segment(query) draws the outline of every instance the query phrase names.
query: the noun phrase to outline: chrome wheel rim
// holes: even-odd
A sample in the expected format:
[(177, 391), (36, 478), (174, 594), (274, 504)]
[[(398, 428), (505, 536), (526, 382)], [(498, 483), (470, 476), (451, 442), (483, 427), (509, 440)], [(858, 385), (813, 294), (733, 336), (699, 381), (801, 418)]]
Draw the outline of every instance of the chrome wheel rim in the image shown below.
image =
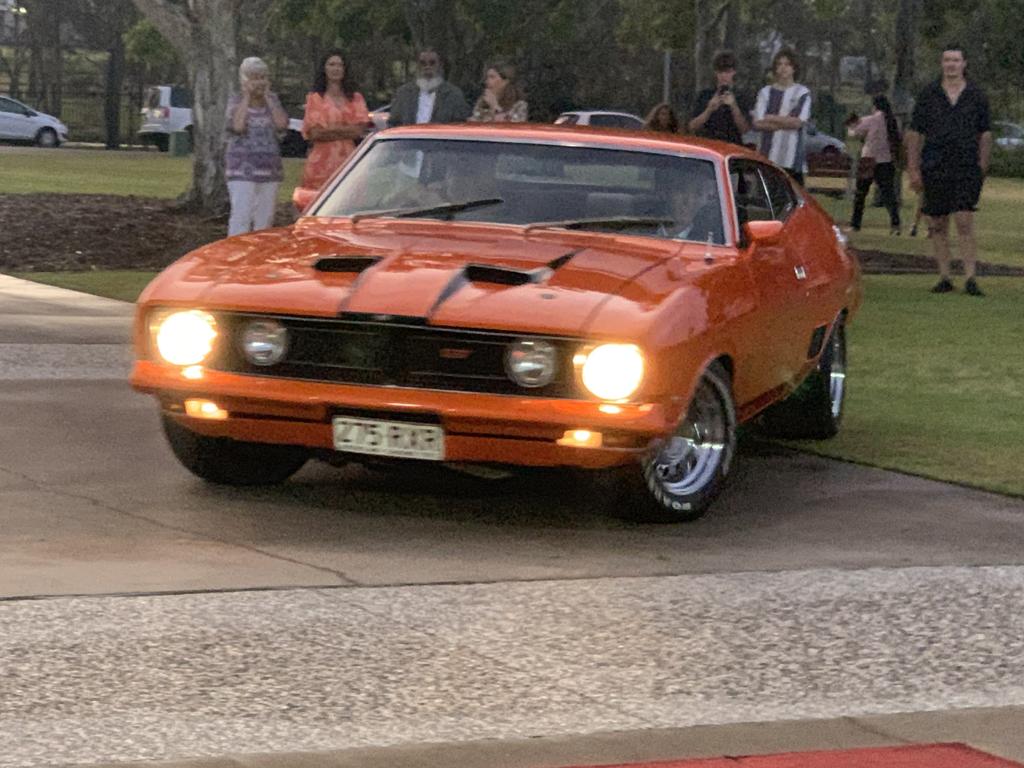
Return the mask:
[(841, 414), (845, 395), (846, 357), (843, 328), (840, 324), (833, 333), (830, 345), (829, 394), (832, 415), (833, 419), (838, 420)]
[(647, 475), (669, 493), (676, 496), (687, 496), (701, 491), (714, 481), (727, 456), (729, 421), (724, 404), (712, 385), (705, 378), (700, 384), (686, 415), (673, 434), (664, 440), (648, 462)]

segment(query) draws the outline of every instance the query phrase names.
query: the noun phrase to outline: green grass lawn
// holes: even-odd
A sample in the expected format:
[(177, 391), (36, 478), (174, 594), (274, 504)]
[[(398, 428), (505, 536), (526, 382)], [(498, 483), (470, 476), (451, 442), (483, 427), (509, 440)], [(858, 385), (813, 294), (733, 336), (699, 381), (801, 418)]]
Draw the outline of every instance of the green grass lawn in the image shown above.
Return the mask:
[(145, 287), (157, 273), (153, 271), (133, 270), (99, 270), (86, 272), (10, 272), (12, 276), (45, 284), (128, 302), (134, 302)]
[[(977, 215), (979, 259), (992, 263), (1014, 266), (1024, 266), (1024, 227), (1021, 222), (1021, 212), (1024, 208), (1024, 179), (988, 178), (985, 183)], [(932, 256), (931, 245), (926, 235), (927, 220), (923, 219), (918, 236), (914, 238), (908, 236), (916, 208), (917, 196), (905, 185), (901, 215), (904, 233), (900, 236), (890, 236), (888, 213), (885, 209), (872, 207), (874, 188), (869, 194), (861, 231), (851, 233), (851, 243), (855, 248)], [(851, 220), (853, 201), (820, 196), (819, 200), (838, 223), (846, 224)], [(822, 186), (845, 188), (843, 180), (828, 179), (821, 182)], [(955, 227), (951, 223), (950, 230), (955, 257), (957, 256)], [(811, 183), (816, 186), (819, 180), (815, 179)]]
[[(174, 157), (155, 151), (108, 151), (97, 149), (62, 148), (48, 150), (31, 147), (1, 146), (0, 151), (0, 192), (11, 194), (40, 193), (128, 195), (172, 199), (183, 193), (189, 185), (192, 169), (192, 157)], [(279, 201), (288, 201), (301, 176), (303, 160), (299, 158), (284, 158), (285, 177), (278, 194)]]
[(1024, 495), (1024, 356), (1021, 351), (1024, 328), (1024, 278), (991, 278), (982, 282), (988, 296), (979, 300), (960, 293), (935, 295), (928, 292), (934, 277), (916, 276), (866, 276), (865, 304), (849, 330), (849, 392), (843, 427), (837, 437), (829, 441), (793, 443), (799, 448), (828, 456), (1017, 495)]
[[(988, 295), (981, 300), (958, 293), (938, 296), (929, 292), (934, 276), (866, 276), (864, 306), (849, 330), (849, 395), (842, 431), (830, 441), (792, 443), (798, 448), (818, 454), (1024, 497), (1024, 354), (1020, 353), (1024, 329), (1024, 278), (987, 278), (982, 284)], [(153, 272), (91, 272), (87, 273), (31, 273), (18, 276), (50, 284), (131, 301), (152, 277)]]

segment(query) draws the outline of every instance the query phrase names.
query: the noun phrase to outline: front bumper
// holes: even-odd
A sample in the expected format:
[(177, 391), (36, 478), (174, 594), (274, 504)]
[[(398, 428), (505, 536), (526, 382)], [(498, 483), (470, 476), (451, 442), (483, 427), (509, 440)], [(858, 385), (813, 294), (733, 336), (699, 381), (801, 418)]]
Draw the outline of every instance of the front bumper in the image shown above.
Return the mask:
[[(189, 378), (182, 369), (146, 360), (136, 361), (130, 383), (138, 391), (156, 396), (164, 412), (198, 434), (255, 442), (299, 445), (327, 451), (334, 450), (331, 417), (340, 413), (394, 420), (431, 418), (438, 420), (445, 432), (445, 461), (532, 466), (571, 466), (594, 469), (629, 463), (646, 450), (652, 440), (671, 431), (681, 414), (682, 402), (607, 405), (598, 401), (527, 397), (380, 386), (367, 386), (302, 381), (193, 369)], [(229, 414), (224, 420), (209, 420), (185, 415), (182, 405), (186, 398), (210, 399)], [(557, 442), (570, 430), (588, 430), (602, 434), (601, 447), (580, 447)]]

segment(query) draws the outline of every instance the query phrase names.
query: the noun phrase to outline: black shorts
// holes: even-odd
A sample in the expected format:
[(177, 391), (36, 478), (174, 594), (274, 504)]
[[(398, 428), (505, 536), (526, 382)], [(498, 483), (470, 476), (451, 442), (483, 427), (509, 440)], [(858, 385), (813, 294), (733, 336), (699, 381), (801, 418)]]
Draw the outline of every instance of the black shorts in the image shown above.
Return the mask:
[(959, 211), (975, 211), (979, 201), (983, 180), (980, 172), (958, 175), (946, 175), (924, 174), (923, 179), (924, 191), (923, 214), (930, 216), (946, 216)]

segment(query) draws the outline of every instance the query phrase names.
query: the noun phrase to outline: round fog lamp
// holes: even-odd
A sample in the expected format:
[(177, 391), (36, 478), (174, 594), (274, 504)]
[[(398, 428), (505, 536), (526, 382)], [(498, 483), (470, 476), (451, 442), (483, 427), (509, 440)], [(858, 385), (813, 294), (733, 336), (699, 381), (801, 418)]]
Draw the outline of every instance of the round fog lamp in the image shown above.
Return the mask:
[(555, 347), (546, 341), (534, 340), (519, 340), (509, 345), (505, 357), (506, 371), (510, 378), (519, 385), (526, 388), (536, 388), (545, 386), (553, 380), (557, 372), (557, 353)]
[(253, 364), (259, 366), (269, 366), (278, 363), (284, 356), (287, 350), (287, 330), (281, 323), (271, 320), (261, 320), (251, 322), (246, 326), (242, 336), (242, 348), (246, 358)]
[(587, 355), (582, 367), (581, 375), (584, 386), (593, 394), (601, 399), (613, 401), (626, 399), (635, 393), (641, 383), (644, 373), (644, 358), (638, 347), (632, 344), (604, 344), (595, 348)]

